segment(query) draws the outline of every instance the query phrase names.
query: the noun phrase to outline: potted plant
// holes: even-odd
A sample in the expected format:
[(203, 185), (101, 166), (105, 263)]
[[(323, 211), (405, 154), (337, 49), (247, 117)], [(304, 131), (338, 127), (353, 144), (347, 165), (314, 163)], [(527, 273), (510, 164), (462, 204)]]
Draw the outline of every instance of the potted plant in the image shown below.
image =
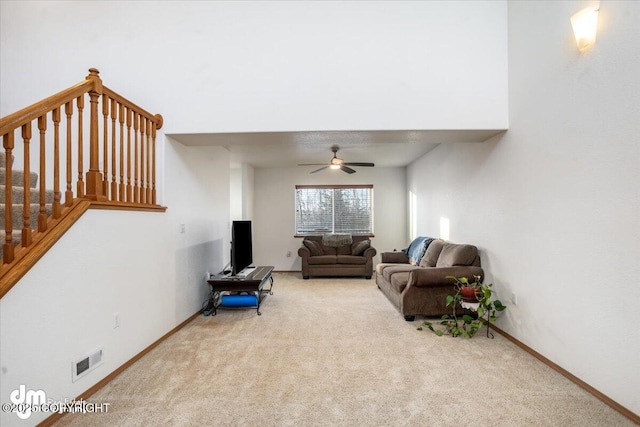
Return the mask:
[(478, 300), (480, 290), (477, 285), (477, 281), (470, 283), (466, 277), (455, 278), (454, 276), (447, 276), (447, 278), (452, 278), (456, 280), (456, 286), (462, 300), (463, 301), (471, 303), (475, 303), (479, 301)]
[[(446, 305), (452, 307), (452, 315), (443, 315), (440, 324), (444, 328), (436, 328), (430, 321), (426, 321), (422, 324), (439, 336), (444, 335), (473, 337), (483, 324), (487, 323), (487, 337), (494, 338), (490, 331), (490, 323), (497, 321), (497, 314), (505, 310), (506, 306), (498, 299), (493, 299), (492, 284), (486, 284), (482, 283), (480, 276), (474, 276), (473, 282), (465, 277), (446, 276), (454, 281), (455, 294), (446, 296)], [(458, 316), (455, 309), (459, 306), (476, 312), (476, 318), (468, 314)], [(423, 330), (421, 325), (417, 330)]]

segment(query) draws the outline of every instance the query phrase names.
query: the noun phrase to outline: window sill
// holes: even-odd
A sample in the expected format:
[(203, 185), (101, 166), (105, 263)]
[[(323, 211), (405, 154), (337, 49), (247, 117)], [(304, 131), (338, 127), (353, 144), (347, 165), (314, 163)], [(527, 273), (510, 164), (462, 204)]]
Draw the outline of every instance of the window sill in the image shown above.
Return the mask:
[[(309, 236), (321, 236), (325, 233), (312, 233), (308, 234), (296, 234), (292, 237), (297, 238), (303, 238)], [(375, 237), (375, 234), (355, 234), (352, 236), (366, 236), (371, 238)]]

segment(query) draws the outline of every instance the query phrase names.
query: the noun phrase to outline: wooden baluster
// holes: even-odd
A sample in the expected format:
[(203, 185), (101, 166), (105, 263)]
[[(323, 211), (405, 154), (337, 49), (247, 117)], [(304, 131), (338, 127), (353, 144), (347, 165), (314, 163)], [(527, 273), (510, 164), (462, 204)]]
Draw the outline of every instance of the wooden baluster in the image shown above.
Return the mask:
[(59, 133), (60, 131), (59, 126), (61, 118), (60, 111), (60, 107), (53, 109), (52, 116), (54, 124), (54, 161), (53, 170), (54, 192), (54, 197), (52, 213), (53, 218), (58, 219), (61, 214), (61, 206), (60, 202), (61, 198), (60, 183), (60, 142)]
[(140, 203), (144, 204), (146, 201), (146, 191), (145, 168), (145, 155), (146, 135), (146, 131), (147, 119), (141, 115), (140, 131), (141, 135), (140, 148), (140, 175), (141, 179), (140, 190)]
[[(22, 135), (24, 146), (24, 158), (23, 169), (24, 177), (23, 184), (24, 188), (23, 209), (23, 223), (21, 243), (23, 248), (31, 245), (32, 241), (32, 232), (30, 224), (30, 142), (32, 134), (31, 128), (32, 124), (30, 120), (30, 122), (22, 126)], [(11, 209), (10, 205), (8, 208)]]
[(120, 133), (120, 160), (119, 169), (120, 173), (119, 190), (119, 196), (118, 201), (125, 201), (125, 196), (124, 173), (124, 130), (125, 110), (123, 104), (119, 104), (119, 111)]
[(155, 205), (157, 204), (156, 193), (156, 124), (155, 121), (152, 125), (151, 139), (152, 157), (151, 155), (152, 169), (152, 173), (151, 177), (152, 181), (151, 198), (151, 204)]
[(98, 70), (94, 68), (90, 68), (90, 74), (86, 78), (94, 81), (94, 87), (89, 91), (90, 105), (90, 120), (89, 163), (89, 170), (85, 173), (86, 185), (86, 190), (85, 197), (94, 200), (105, 200), (102, 190), (103, 186), (103, 175), (100, 171), (99, 166), (99, 144), (98, 111), (98, 101), (101, 95), (102, 89), (101, 81), (98, 76)]
[(134, 133), (135, 137), (134, 146), (134, 189), (133, 187), (134, 194), (133, 203), (139, 203), (139, 197), (138, 162), (138, 149), (139, 135), (138, 131), (139, 127), (139, 122), (140, 116), (136, 113), (134, 113)]
[[(118, 114), (116, 103), (114, 99), (111, 99), (110, 107), (111, 111), (112, 125), (112, 142), (111, 169), (111, 189), (110, 187), (111, 195), (111, 200), (116, 201), (118, 200), (117, 192), (116, 171), (116, 141), (117, 137), (116, 128), (117, 112)], [(107, 172), (105, 169), (105, 175)]]
[(3, 246), (3, 262), (7, 264), (12, 262), (14, 258), (14, 248), (12, 236), (13, 229), (12, 216), (12, 210), (11, 208), (13, 204), (12, 197), (12, 190), (13, 186), (12, 181), (12, 153), (14, 146), (14, 131), (11, 131), (3, 136), (3, 146), (5, 150), (5, 218), (5, 242)]
[(84, 95), (77, 98), (78, 116), (78, 170), (77, 193), (78, 198), (84, 197), (85, 193), (83, 178), (83, 119), (84, 99)]
[(65, 113), (67, 118), (66, 125), (67, 138), (66, 141), (66, 179), (65, 206), (72, 206), (73, 202), (72, 181), (72, 130), (71, 120), (73, 112), (73, 102), (67, 102), (65, 105)]
[(103, 173), (102, 188), (102, 192), (107, 198), (109, 197), (108, 172), (108, 126), (109, 104), (109, 99), (104, 93), (102, 96), (103, 130)]
[(127, 108), (127, 163), (127, 174), (126, 197), (126, 202), (132, 202), (133, 200), (131, 181), (132, 180), (131, 169), (131, 130), (133, 118), (132, 110), (129, 108)]
[[(46, 174), (46, 133), (47, 125), (46, 121), (47, 117), (46, 114), (38, 118), (38, 126), (40, 137), (40, 154), (39, 165), (40, 163), (39, 174), (40, 183), (39, 190), (39, 213), (37, 221), (37, 229), (41, 232), (46, 231), (47, 227), (46, 222), (47, 217), (45, 204), (46, 190), (45, 180)], [(30, 208), (31, 202), (29, 199), (29, 216), (30, 214)], [(26, 201), (25, 203), (25, 209), (27, 208)]]
[(150, 169), (151, 163), (151, 134), (152, 122), (149, 118), (147, 121), (147, 165), (146, 169), (147, 173), (147, 185), (146, 204), (152, 204), (151, 191), (151, 167)]

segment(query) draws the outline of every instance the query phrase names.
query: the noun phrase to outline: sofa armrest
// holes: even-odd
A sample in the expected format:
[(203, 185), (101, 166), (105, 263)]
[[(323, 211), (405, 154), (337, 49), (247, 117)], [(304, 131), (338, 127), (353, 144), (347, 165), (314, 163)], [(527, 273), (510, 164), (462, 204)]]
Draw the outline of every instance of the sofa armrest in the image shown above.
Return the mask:
[(381, 252), (381, 263), (391, 263), (408, 264), (409, 262), (408, 256), (404, 252), (398, 251), (391, 252)]
[(362, 256), (363, 256), (369, 259), (372, 259), (377, 253), (376, 249), (372, 247), (368, 247), (363, 253)]
[(298, 250), (298, 255), (302, 258), (309, 258), (311, 255), (310, 250), (305, 246), (301, 246)]
[(456, 282), (446, 276), (465, 277), (471, 279), (475, 276), (480, 276), (482, 281), (484, 277), (484, 273), (482, 267), (468, 266), (455, 266), (453, 267), (436, 267), (418, 268), (410, 272), (409, 279), (407, 286), (425, 287), (446, 286), (448, 285), (453, 286)]

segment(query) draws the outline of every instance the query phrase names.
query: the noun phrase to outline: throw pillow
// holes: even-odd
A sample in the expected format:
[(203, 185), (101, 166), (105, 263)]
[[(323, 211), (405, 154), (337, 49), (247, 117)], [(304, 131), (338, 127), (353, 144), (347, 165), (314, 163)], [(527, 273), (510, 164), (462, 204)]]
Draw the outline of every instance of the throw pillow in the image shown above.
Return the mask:
[(435, 267), (437, 263), (440, 254), (445, 243), (443, 240), (437, 239), (430, 243), (426, 251), (419, 264), (419, 266), (424, 267)]
[(303, 244), (308, 248), (311, 254), (311, 256), (320, 256), (324, 254), (324, 253), (321, 247), (317, 242), (309, 240), (303, 240)]
[(362, 255), (364, 251), (370, 247), (370, 240), (363, 240), (352, 246), (352, 255), (357, 256)]
[(477, 254), (477, 249), (475, 246), (463, 244), (457, 244), (445, 243), (441, 253), (436, 264), (436, 267), (468, 266), (472, 264)]

